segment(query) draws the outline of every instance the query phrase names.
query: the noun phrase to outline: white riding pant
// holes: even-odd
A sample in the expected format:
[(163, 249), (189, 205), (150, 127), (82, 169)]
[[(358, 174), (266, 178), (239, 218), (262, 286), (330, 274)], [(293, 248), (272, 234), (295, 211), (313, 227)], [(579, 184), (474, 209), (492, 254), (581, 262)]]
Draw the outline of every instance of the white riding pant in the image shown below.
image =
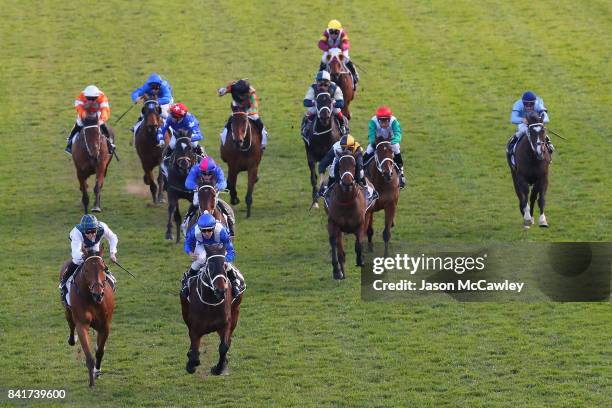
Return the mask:
[[(309, 107), (307, 111), (308, 115), (316, 115), (317, 111), (316, 107), (314, 106), (310, 107)], [(332, 111), (334, 115), (336, 115), (337, 116), (340, 111), (341, 113), (341, 109), (339, 108), (333, 107)]]
[(206, 251), (203, 245), (196, 245), (194, 252), (194, 254), (198, 256), (196, 260), (192, 262), (191, 268), (195, 270), (198, 270), (203, 267), (206, 263)]
[[(170, 140), (169, 145), (171, 149), (174, 149), (176, 144), (176, 139), (174, 133), (173, 133)], [(198, 146), (199, 142), (200, 141), (192, 141), (191, 143), (193, 147)]]

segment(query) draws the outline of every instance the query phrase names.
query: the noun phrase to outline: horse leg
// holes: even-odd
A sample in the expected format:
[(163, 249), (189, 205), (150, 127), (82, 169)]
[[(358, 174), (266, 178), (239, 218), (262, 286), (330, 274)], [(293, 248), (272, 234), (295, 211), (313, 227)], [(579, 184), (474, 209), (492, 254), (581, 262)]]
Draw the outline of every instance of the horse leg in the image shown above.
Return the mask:
[(237, 198), (236, 185), (238, 172), (232, 167), (228, 166), (229, 167), (228, 174), (227, 187), (230, 193), (230, 203), (233, 205), (237, 205), (240, 201), (238, 197)]
[(538, 200), (538, 204), (540, 212), (539, 221), (539, 227), (548, 227), (548, 223), (544, 211), (546, 198), (545, 198), (548, 185), (548, 181), (545, 177), (542, 181), (538, 181), (538, 187), (539, 193)]
[(166, 232), (165, 237), (166, 240), (171, 241), (174, 239), (172, 233), (172, 217), (175, 212), (176, 206), (177, 205), (176, 201), (178, 200), (172, 192), (171, 194), (169, 189), (168, 194), (168, 215), (167, 228)]
[(373, 230), (373, 212), (370, 212), (370, 213), (366, 215), (367, 232), (368, 246), (368, 250), (369, 252), (373, 252), (373, 243), (372, 239), (374, 231)]
[(345, 278), (345, 270), (344, 270), (346, 255), (344, 250), (343, 239), (343, 235), (342, 231), (338, 228), (336, 237), (338, 252), (338, 259), (341, 276), (341, 280)]
[(177, 197), (176, 208), (175, 206), (174, 217), (174, 222), (176, 226), (176, 244), (180, 243), (181, 239), (181, 225), (182, 221), (180, 212), (178, 199)]
[(219, 360), (217, 364), (211, 368), (211, 374), (216, 375), (228, 375), (227, 364), (227, 353), (231, 345), (231, 328), (229, 324), (224, 328), (217, 331), (220, 338), (219, 351)]
[(529, 187), (528, 183), (523, 180), (517, 179), (517, 184), (516, 189), (519, 200), (519, 210), (523, 216), (524, 222), (524, 228), (527, 229), (530, 227), (532, 218), (531, 217), (530, 208), (528, 203)]
[(385, 227), (383, 231), (383, 239), (385, 244), (384, 257), (388, 257), (389, 249), (389, 242), (391, 238), (391, 230), (394, 219), (395, 209), (395, 205), (389, 205), (384, 208), (385, 216)]
[(245, 201), (247, 206), (247, 218), (249, 218), (251, 214), (252, 198), (255, 183), (257, 182), (257, 174), (258, 170), (257, 166), (252, 166), (248, 171), (248, 182), (247, 193), (245, 197)]
[(365, 235), (365, 229), (363, 225), (361, 225), (355, 235), (356, 239), (355, 242), (356, 264), (356, 266), (360, 267), (364, 265), (363, 256), (363, 239)]
[(69, 326), (70, 332), (68, 339), (68, 343), (70, 346), (74, 346), (76, 342), (75, 329), (75, 324), (70, 309), (66, 307), (65, 310), (65, 316)]
[(318, 208), (318, 195), (317, 176), (315, 170), (315, 161), (309, 157), (307, 157), (309, 169), (310, 169), (310, 180), (312, 188), (312, 206), (310, 207)]
[(337, 279), (342, 279), (342, 273), (339, 268), (338, 260), (337, 241), (337, 237), (336, 228), (330, 220), (328, 223), (328, 229), (329, 241), (331, 249), (332, 260), (333, 274), (333, 278), (339, 280)]
[(82, 324), (77, 324), (77, 332), (81, 346), (85, 355), (86, 359), (86, 365), (88, 369), (89, 375), (89, 386), (92, 387), (94, 386), (94, 360), (90, 349), (89, 340), (88, 327)]
[(80, 189), (82, 193), (82, 202), (84, 209), (84, 213), (87, 214), (88, 212), (89, 196), (87, 190), (88, 189), (87, 178), (83, 175), (79, 174), (78, 178), (79, 178)]
[(533, 216), (535, 208), (535, 202), (539, 192), (538, 184), (536, 184), (531, 188), (530, 199), (529, 197), (530, 205), (530, 214), (532, 225), (534, 220)]
[(100, 168), (96, 175), (96, 184), (94, 188), (95, 198), (95, 203), (93, 209), (92, 207), (92, 212), (101, 212), (100, 201), (101, 191), (103, 186), (104, 180), (104, 173)]
[(194, 328), (190, 328), (189, 330), (190, 342), (191, 340), (190, 348), (187, 353), (188, 361), (186, 365), (186, 371), (191, 374), (195, 373), (195, 368), (200, 365), (199, 355), (200, 355), (199, 349), (200, 345), (201, 335), (195, 332)]
[(96, 358), (96, 362), (94, 370), (94, 375), (96, 379), (101, 375), (101, 362), (103, 358), (105, 349), (105, 344), (109, 334), (110, 328), (108, 324), (104, 328), (97, 333), (97, 337)]
[(145, 168), (145, 173), (143, 179), (145, 184), (149, 186), (152, 197), (153, 203), (155, 204), (157, 203), (156, 199), (158, 187), (154, 180), (152, 169), (146, 170)]
[(163, 174), (160, 167), (158, 174), (157, 180), (158, 188), (156, 200), (156, 203), (159, 204), (163, 203), (165, 201), (163, 196), (164, 184), (164, 179)]

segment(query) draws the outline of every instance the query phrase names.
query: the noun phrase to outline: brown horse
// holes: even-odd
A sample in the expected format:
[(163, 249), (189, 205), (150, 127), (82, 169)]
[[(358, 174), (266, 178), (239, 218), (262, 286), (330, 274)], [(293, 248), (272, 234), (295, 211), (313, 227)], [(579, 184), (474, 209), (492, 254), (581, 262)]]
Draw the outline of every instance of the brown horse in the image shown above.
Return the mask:
[[(527, 115), (528, 131), (517, 144), (515, 151), (515, 157), (516, 167), (509, 163), (516, 193), (519, 200), (519, 209), (523, 217), (525, 230), (535, 222), (533, 217), (535, 201), (537, 197), (540, 212), (539, 227), (549, 227), (544, 213), (545, 199), (548, 186), (548, 173), (551, 157), (546, 144), (546, 130), (539, 115), (533, 111)], [(526, 202), (529, 195), (530, 204)], [(530, 186), (533, 186), (530, 194), (529, 194)]]
[(179, 243), (181, 239), (181, 218), (179, 206), (179, 199), (184, 199), (192, 203), (193, 199), (193, 191), (185, 189), (185, 181), (192, 166), (196, 163), (197, 159), (196, 154), (189, 135), (185, 136), (176, 137), (175, 147), (168, 161), (166, 186), (168, 199), (168, 218), (165, 239), (171, 241), (173, 240), (172, 229), (172, 221), (174, 216), (174, 222), (176, 226), (176, 243)]
[(368, 246), (371, 251), (373, 248), (372, 241), (374, 212), (384, 209), (385, 217), (385, 226), (383, 232), (383, 238), (385, 245), (384, 257), (388, 257), (388, 249), (391, 236), (391, 229), (394, 225), (394, 221), (395, 213), (399, 197), (399, 175), (393, 159), (394, 155), (390, 141), (381, 141), (379, 140), (376, 145), (375, 153), (367, 168), (367, 174), (375, 189), (379, 194), (377, 201), (367, 213), (367, 226)]
[[(136, 133), (135, 138), (135, 147), (144, 171), (144, 183), (149, 186), (154, 204), (159, 204), (163, 202), (164, 179), (161, 170), (159, 170), (156, 185), (152, 170), (161, 163), (163, 148), (158, 147), (157, 136), (157, 132), (159, 128), (163, 123), (161, 115), (161, 107), (156, 99), (151, 99), (144, 102), (142, 109), (143, 120)], [(167, 146), (170, 139), (170, 134), (166, 131), (165, 140)]]
[(328, 205), (326, 209), (328, 214), (328, 226), (327, 226), (332, 257), (333, 279), (345, 279), (344, 269), (345, 255), (343, 244), (343, 233), (351, 233), (356, 235), (355, 249), (357, 266), (363, 266), (362, 243), (365, 235), (366, 219), (366, 211), (365, 194), (362, 187), (355, 182), (356, 162), (352, 154), (348, 152), (339, 158), (336, 164), (339, 171), (339, 179), (330, 189)]
[[(83, 264), (75, 273), (73, 282), (70, 288), (70, 294), (71, 306), (65, 305), (65, 316), (69, 326), (70, 332), (68, 339), (68, 345), (75, 346), (75, 328), (86, 359), (86, 364), (89, 374), (89, 386), (93, 388), (95, 379), (101, 375), (101, 364), (104, 353), (105, 344), (110, 331), (112, 317), (115, 305), (113, 289), (107, 287), (107, 281), (105, 273), (106, 266), (101, 256), (95, 255), (86, 258)], [(92, 327), (97, 333), (97, 341), (95, 366), (89, 342), (89, 331)], [(60, 271), (60, 282), (70, 262), (70, 261), (66, 261)]]
[(231, 291), (225, 268), (225, 248), (207, 247), (207, 263), (197, 276), (189, 281), (190, 292), (188, 300), (180, 296), (183, 319), (188, 328), (191, 345), (187, 354), (188, 360), (186, 367), (186, 371), (191, 374), (195, 372), (196, 367), (200, 365), (199, 352), (201, 337), (206, 334), (216, 331), (220, 337), (219, 352), (219, 362), (210, 370), (213, 375), (227, 374), (227, 353), (231, 345), (232, 334), (238, 322), (242, 294), (232, 301)]
[(333, 99), (328, 92), (320, 92), (315, 99), (315, 106), (317, 113), (312, 126), (303, 135), (308, 165), (310, 170), (310, 178), (312, 189), (312, 207), (318, 208), (318, 198), (317, 175), (315, 169), (316, 163), (322, 160), (329, 151), (335, 142), (341, 138), (341, 133), (338, 122), (334, 119), (332, 114), (333, 104)]
[(329, 50), (327, 58), (327, 68), (330, 74), (332, 80), (342, 91), (345, 104), (341, 112), (349, 119), (351, 118), (349, 106), (354, 97), (353, 78), (344, 61), (344, 56), (339, 48), (333, 48)]
[(247, 218), (251, 216), (252, 197), (254, 186), (258, 179), (258, 167), (262, 157), (263, 152), (261, 148), (262, 137), (261, 133), (256, 126), (252, 125), (245, 111), (235, 110), (232, 114), (231, 122), (228, 136), (220, 149), (221, 157), (228, 165), (228, 174), (227, 187), (230, 193), (230, 201), (232, 205), (238, 204), (240, 200), (238, 199), (236, 189), (236, 183), (239, 172), (244, 171), (248, 171), (248, 182), (247, 193), (245, 199), (247, 206)]
[[(95, 198), (95, 203), (92, 212), (101, 212), (100, 201), (100, 195), (104, 182), (108, 167), (112, 158), (110, 154), (106, 136), (102, 133), (96, 114), (89, 114), (83, 121), (83, 128), (74, 140), (72, 148), (72, 156), (80, 186), (82, 194), (82, 202), (85, 214), (88, 213), (89, 200), (87, 178), (95, 173), (96, 177), (96, 183), (94, 188)], [(112, 129), (107, 124), (107, 128), (112, 138)]]

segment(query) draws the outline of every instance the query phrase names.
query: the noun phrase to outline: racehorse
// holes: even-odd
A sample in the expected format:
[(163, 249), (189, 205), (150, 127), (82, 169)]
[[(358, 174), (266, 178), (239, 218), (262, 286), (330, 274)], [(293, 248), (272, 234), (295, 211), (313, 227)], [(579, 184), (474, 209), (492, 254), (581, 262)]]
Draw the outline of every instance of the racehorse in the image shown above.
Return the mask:
[[(206, 184), (202, 184), (198, 189), (199, 214), (203, 214), (205, 211), (211, 214), (227, 228), (228, 228), (228, 224), (223, 214), (218, 207), (219, 203), (218, 193), (214, 185)], [(226, 204), (226, 208), (231, 211), (231, 207)], [(192, 220), (197, 220), (197, 217), (193, 217)]]
[(334, 119), (332, 114), (333, 104), (333, 98), (328, 92), (320, 92), (315, 99), (315, 106), (317, 113), (312, 125), (303, 136), (308, 164), (310, 171), (310, 179), (312, 187), (312, 206), (318, 208), (317, 200), (318, 198), (317, 175), (315, 169), (316, 163), (322, 160), (335, 143), (341, 138), (341, 133), (338, 122)]
[(349, 119), (351, 118), (349, 106), (354, 97), (353, 78), (344, 61), (344, 56), (339, 48), (333, 48), (329, 50), (327, 57), (327, 68), (330, 74), (332, 80), (342, 91), (345, 104), (341, 112)]
[[(142, 110), (143, 121), (136, 132), (135, 139), (135, 147), (144, 171), (144, 183), (149, 186), (154, 204), (159, 204), (163, 202), (164, 179), (161, 170), (159, 170), (156, 185), (153, 174), (153, 169), (160, 164), (162, 157), (162, 148), (158, 147), (157, 136), (157, 132), (159, 128), (163, 124), (163, 120), (161, 116), (161, 108), (155, 97), (144, 102)], [(166, 145), (168, 145), (170, 138), (168, 131), (164, 136)]]
[(187, 354), (188, 360), (186, 367), (186, 371), (191, 374), (195, 372), (196, 367), (200, 365), (199, 352), (201, 337), (206, 334), (216, 331), (220, 337), (219, 352), (219, 362), (210, 370), (213, 375), (227, 374), (227, 353), (231, 345), (232, 334), (238, 322), (242, 293), (232, 301), (231, 291), (225, 268), (225, 248), (210, 247), (206, 247), (207, 255), (207, 262), (198, 275), (189, 282), (190, 291), (188, 300), (180, 296), (183, 319), (188, 328), (191, 344)]
[(185, 181), (191, 168), (196, 162), (197, 158), (189, 135), (185, 136), (182, 132), (176, 140), (175, 147), (168, 161), (166, 187), (168, 199), (168, 218), (165, 239), (171, 241), (173, 240), (172, 229), (172, 220), (173, 216), (176, 226), (176, 243), (180, 243), (181, 235), (180, 229), (181, 225), (181, 218), (179, 206), (179, 199), (186, 199), (191, 203), (193, 199), (193, 191), (185, 189)]
[(371, 251), (373, 249), (372, 242), (374, 212), (384, 209), (385, 218), (383, 234), (383, 238), (385, 245), (384, 257), (388, 257), (388, 248), (391, 235), (391, 229), (394, 224), (395, 213), (399, 197), (399, 174), (393, 160), (394, 155), (390, 141), (381, 140), (377, 140), (375, 153), (367, 167), (367, 174), (379, 196), (376, 202), (367, 213), (367, 225), (368, 246)]
[[(94, 387), (94, 380), (101, 375), (101, 364), (107, 339), (110, 331), (112, 317), (115, 305), (113, 289), (108, 287), (105, 273), (106, 265), (100, 255), (89, 255), (73, 276), (73, 282), (70, 288), (70, 306), (65, 305), (65, 316), (69, 326), (70, 332), (68, 339), (68, 344), (74, 346), (76, 341), (75, 334), (75, 328), (86, 359), (86, 364), (89, 374), (89, 386)], [(97, 341), (95, 366), (89, 342), (89, 331), (92, 327), (97, 333)], [(70, 261), (66, 261), (60, 271), (60, 282), (70, 262)]]
[[(515, 151), (515, 157), (516, 167), (509, 163), (516, 193), (519, 200), (519, 209), (523, 217), (525, 230), (535, 222), (533, 217), (535, 201), (537, 197), (540, 212), (539, 227), (549, 227), (544, 212), (546, 191), (548, 187), (548, 173), (551, 157), (546, 144), (546, 130), (539, 115), (534, 111), (527, 114), (528, 131), (517, 144)], [(529, 195), (530, 204), (526, 203)], [(530, 186), (533, 186), (529, 194)]]
[(365, 236), (366, 218), (366, 211), (365, 194), (363, 188), (355, 182), (356, 166), (355, 157), (346, 151), (337, 161), (339, 179), (330, 189), (328, 205), (326, 209), (328, 214), (328, 226), (327, 226), (332, 257), (333, 279), (345, 279), (344, 269), (345, 255), (343, 244), (343, 233), (351, 233), (356, 235), (355, 249), (357, 266), (363, 266), (362, 243)]
[[(87, 115), (83, 121), (83, 128), (75, 138), (72, 147), (72, 156), (80, 186), (82, 194), (82, 202), (85, 214), (88, 213), (89, 200), (87, 178), (95, 173), (96, 177), (96, 183), (94, 188), (95, 198), (95, 203), (92, 212), (101, 212), (100, 201), (100, 195), (104, 182), (108, 167), (112, 158), (109, 152), (109, 148), (107, 138), (102, 132), (99, 124), (97, 115), (95, 113)], [(114, 139), (112, 128), (108, 125), (107, 126), (111, 139)]]
[(248, 180), (247, 193), (245, 199), (247, 206), (247, 218), (251, 216), (252, 197), (254, 186), (258, 179), (258, 167), (262, 157), (263, 152), (261, 148), (262, 137), (261, 133), (256, 126), (252, 125), (246, 112), (237, 108), (233, 109), (229, 132), (232, 137), (226, 137), (225, 143), (221, 145), (220, 151), (222, 159), (228, 164), (228, 174), (227, 187), (230, 193), (230, 201), (232, 205), (237, 205), (240, 201), (237, 196), (236, 187), (237, 176), (242, 171), (248, 171)]

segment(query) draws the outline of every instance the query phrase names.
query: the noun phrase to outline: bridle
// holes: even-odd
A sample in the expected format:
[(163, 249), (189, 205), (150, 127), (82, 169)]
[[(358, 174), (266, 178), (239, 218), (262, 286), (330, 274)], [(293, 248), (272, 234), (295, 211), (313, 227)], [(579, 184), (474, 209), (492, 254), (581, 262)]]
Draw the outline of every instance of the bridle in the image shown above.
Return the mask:
[(248, 145), (246, 148), (241, 146), (247, 138), (247, 135), (250, 135), (250, 125), (251, 127), (250, 121), (248, 117), (248, 113), (241, 111), (237, 111), (232, 113), (232, 117), (239, 116), (246, 116), (246, 123), (245, 127), (244, 132), (241, 136), (241, 138), (237, 139), (234, 130), (234, 126), (231, 126), (231, 133), (233, 142), (239, 146), (240, 151), (247, 151), (250, 149), (252, 142), (251, 137), (248, 137)]
[(386, 157), (381, 160), (380, 159), (378, 155), (378, 147), (385, 144), (389, 145), (389, 149), (391, 145), (391, 141), (382, 141), (376, 144), (376, 145), (374, 158), (377, 169), (380, 173), (384, 175), (385, 173), (382, 167), (385, 162), (390, 161), (391, 163), (391, 168), (390, 173), (392, 173), (394, 162), (392, 158)]
[[(181, 156), (175, 157), (174, 162), (178, 164), (179, 162), (184, 161), (186, 162), (187, 166), (186, 168), (188, 169), (191, 167), (191, 163), (193, 159), (187, 154), (185, 154)], [(180, 141), (184, 140), (183, 139), (187, 141), (186, 145), (191, 146), (191, 138), (189, 137), (184, 136), (179, 138), (175, 140), (175, 145), (176, 147), (178, 143), (185, 143)], [(175, 148), (175, 152), (179, 151)]]
[[(211, 278), (209, 268), (210, 264), (209, 260), (213, 258), (220, 257), (225, 259), (225, 255), (220, 254), (216, 254), (208, 257), (206, 261), (206, 266), (202, 272), (200, 272), (198, 280), (199, 285), (196, 285), (196, 292), (200, 301), (204, 304), (211, 306), (217, 306), (223, 303), (225, 300), (224, 298), (216, 303), (210, 303), (205, 301), (202, 295), (202, 292), (200, 288), (200, 285), (207, 287), (212, 291), (215, 292), (214, 282), (218, 279), (223, 279), (228, 286), (229, 284), (229, 280), (225, 274), (219, 273), (215, 276)], [(203, 277), (209, 278), (207, 280)], [(207, 281), (210, 281), (210, 285)]]
[[(93, 299), (96, 303), (100, 303), (102, 301), (104, 294), (104, 290), (106, 287), (107, 282), (105, 278), (101, 284), (97, 279), (90, 285), (88, 285), (88, 289)], [(99, 259), (103, 262), (103, 258), (99, 256), (95, 255), (87, 258), (77, 273), (85, 273), (84, 270), (86, 265), (84, 264), (91, 259)], [(77, 275), (73, 279), (73, 283), (75, 287), (77, 294), (81, 295), (81, 294), (78, 288), (77, 281)], [(100, 296), (99, 300), (96, 300), (94, 290), (95, 288), (100, 288), (99, 296)]]
[[(544, 123), (534, 123), (528, 125), (527, 138), (532, 151), (534, 152), (539, 161), (544, 159), (544, 148), (546, 144), (545, 137), (542, 141), (540, 137), (544, 132)], [(532, 140), (532, 130), (536, 136), (535, 146)]]
[[(329, 92), (321, 92), (316, 95), (315, 102), (315, 108), (317, 112), (315, 122), (312, 127), (313, 135), (319, 135), (328, 133), (332, 131), (332, 126), (329, 127), (329, 129), (319, 132), (316, 131), (316, 125), (319, 119), (321, 119), (321, 113), (328, 110), (330, 119), (331, 121), (332, 113), (332, 108), (333, 98)], [(330, 104), (319, 107), (319, 96), (328, 96), (330, 99)]]
[[(101, 130), (99, 124), (95, 124), (97, 125), (92, 125), (84, 126), (82, 129), (82, 134), (86, 149), (90, 158), (92, 158), (99, 159), (100, 149)], [(88, 140), (86, 133), (86, 129), (96, 128), (97, 130), (97, 144), (98, 148), (95, 157), (92, 153), (91, 149), (89, 145)]]

